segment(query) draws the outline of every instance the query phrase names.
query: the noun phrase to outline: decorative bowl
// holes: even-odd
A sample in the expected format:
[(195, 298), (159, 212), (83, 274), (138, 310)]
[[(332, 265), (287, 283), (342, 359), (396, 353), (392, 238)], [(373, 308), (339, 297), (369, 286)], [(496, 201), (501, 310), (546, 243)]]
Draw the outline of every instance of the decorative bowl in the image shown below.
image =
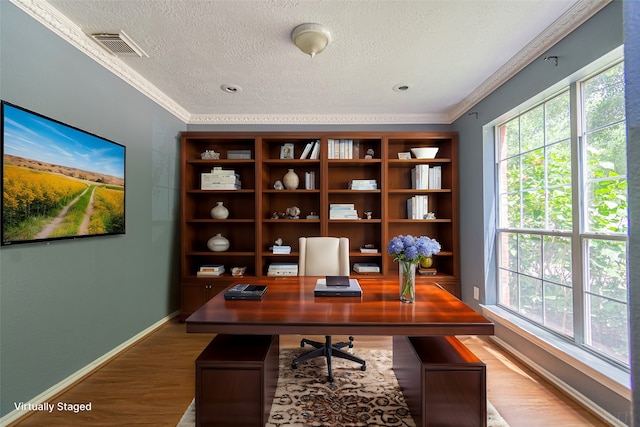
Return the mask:
[(418, 147), (416, 148), (411, 148), (411, 151), (416, 158), (421, 159), (434, 159), (439, 149), (439, 147)]

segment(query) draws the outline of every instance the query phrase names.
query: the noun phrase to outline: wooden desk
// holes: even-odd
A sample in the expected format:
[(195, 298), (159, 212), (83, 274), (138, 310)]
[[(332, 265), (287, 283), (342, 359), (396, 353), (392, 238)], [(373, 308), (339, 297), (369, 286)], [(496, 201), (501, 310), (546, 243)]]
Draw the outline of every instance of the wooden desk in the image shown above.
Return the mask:
[[(264, 278), (255, 283), (267, 284), (268, 288), (262, 301), (226, 301), (221, 292), (186, 319), (187, 332), (200, 332), (235, 335), (272, 335), (295, 334), (326, 335), (384, 335), (405, 336), (490, 335), (494, 333), (493, 324), (449, 293), (436, 285), (419, 285), (416, 291), (416, 301), (412, 304), (402, 303), (399, 299), (398, 278), (379, 279), (358, 278), (363, 292), (362, 297), (314, 297), (314, 289), (317, 277)], [(210, 381), (208, 393), (217, 396), (216, 391), (227, 398), (223, 404), (236, 408), (235, 413), (251, 413), (250, 403), (243, 398), (253, 391), (256, 395), (263, 391), (262, 385), (271, 377), (265, 377), (258, 381), (235, 381), (240, 390), (229, 398), (228, 381)], [(205, 392), (196, 391), (196, 423), (202, 425), (204, 419), (208, 419), (210, 425), (230, 426), (231, 420), (211, 405), (202, 404)], [(409, 376), (411, 381), (406, 381), (400, 386), (410, 391), (417, 388), (416, 397), (410, 396), (409, 400), (423, 400), (419, 372), (413, 369), (413, 360), (398, 362), (394, 359), (394, 369), (401, 373), (399, 380)], [(253, 411), (258, 414), (250, 422), (243, 419), (238, 425), (263, 425), (267, 408), (263, 406)], [(446, 407), (447, 414), (460, 408), (467, 408), (456, 402), (449, 402)], [(414, 407), (418, 419), (426, 423), (427, 417), (419, 407)], [(479, 393), (478, 406), (485, 403), (486, 393)], [(277, 380), (277, 370), (263, 369)], [(275, 386), (267, 397), (272, 398)], [(432, 418), (440, 415), (429, 413)]]
[(399, 299), (398, 278), (375, 279), (359, 278), (363, 293), (362, 297), (314, 297), (313, 292), (317, 278), (313, 277), (264, 278), (257, 282), (268, 285), (268, 289), (262, 301), (225, 301), (221, 292), (186, 319), (187, 332), (270, 335), (297, 334), (324, 335), (393, 335), (416, 336), (453, 335), (493, 335), (494, 327), (491, 322), (446, 291), (435, 285), (418, 285), (415, 304), (402, 303)]

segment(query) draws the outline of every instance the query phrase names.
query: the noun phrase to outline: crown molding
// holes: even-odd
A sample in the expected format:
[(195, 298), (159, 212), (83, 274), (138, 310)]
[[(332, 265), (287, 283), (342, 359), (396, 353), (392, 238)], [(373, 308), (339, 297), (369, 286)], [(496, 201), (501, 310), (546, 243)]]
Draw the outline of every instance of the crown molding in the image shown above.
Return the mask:
[(528, 65), (563, 38), (612, 1), (613, 0), (580, 0), (530, 43), (445, 115), (421, 114), (329, 114), (308, 115), (285, 114), (191, 114), (181, 106), (115, 56), (109, 53), (98, 45), (76, 25), (45, 1), (39, 0), (9, 0), (15, 5), (91, 58), (106, 68), (186, 124), (450, 124)]
[(107, 69), (178, 118), (184, 122), (188, 121), (190, 114), (183, 108), (144, 78), (129, 67), (117, 57), (109, 53), (97, 44), (76, 25), (45, 1), (39, 0), (9, 0), (26, 13)]
[(368, 125), (381, 124), (449, 124), (446, 115), (423, 114), (303, 114), (224, 114), (220, 115), (191, 115), (188, 124), (227, 125), (239, 125), (258, 124), (299, 125), (316, 124), (321, 125), (364, 124)]
[(467, 111), (490, 94), (536, 59), (611, 2), (613, 0), (581, 0), (574, 5), (499, 69), (479, 86), (467, 97), (450, 111), (448, 122), (452, 123)]

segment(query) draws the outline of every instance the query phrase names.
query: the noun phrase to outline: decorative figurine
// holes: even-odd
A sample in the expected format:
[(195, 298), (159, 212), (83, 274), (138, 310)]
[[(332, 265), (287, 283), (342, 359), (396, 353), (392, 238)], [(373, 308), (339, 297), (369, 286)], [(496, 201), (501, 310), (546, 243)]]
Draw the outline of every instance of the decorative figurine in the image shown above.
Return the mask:
[(284, 188), (284, 186), (282, 182), (283, 181), (277, 180), (274, 185), (274, 189), (279, 190), (283, 190)]
[(285, 214), (286, 214), (286, 218), (291, 219), (299, 219), (300, 212), (301, 212), (299, 208), (297, 206), (293, 206), (286, 209)]
[(433, 212), (428, 212), (424, 217), (424, 219), (431, 220), (435, 220), (436, 218), (435, 213)]
[(364, 213), (366, 217), (366, 219), (372, 219), (372, 211), (365, 211)]
[(374, 150), (371, 148), (369, 148), (366, 152), (365, 159), (373, 159), (374, 154)]
[(215, 150), (206, 150), (202, 153), (201, 154), (201, 159), (210, 160), (214, 159), (215, 160), (219, 159), (220, 157), (220, 153), (215, 152)]
[(232, 267), (232, 276), (243, 276), (247, 268), (246, 266), (241, 266), (243, 267)]
[(276, 242), (274, 242), (276, 246), (281, 246), (283, 242), (282, 238), (278, 237), (275, 241)]

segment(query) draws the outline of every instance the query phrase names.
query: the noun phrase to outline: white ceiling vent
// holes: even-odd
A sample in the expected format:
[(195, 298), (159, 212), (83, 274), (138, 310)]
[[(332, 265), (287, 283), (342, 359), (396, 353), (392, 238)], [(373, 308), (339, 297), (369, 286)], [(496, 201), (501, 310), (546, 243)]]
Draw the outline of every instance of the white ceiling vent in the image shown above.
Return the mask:
[(98, 42), (101, 46), (114, 55), (125, 57), (148, 57), (148, 55), (138, 46), (122, 31), (118, 33), (97, 33), (91, 34), (91, 37)]

